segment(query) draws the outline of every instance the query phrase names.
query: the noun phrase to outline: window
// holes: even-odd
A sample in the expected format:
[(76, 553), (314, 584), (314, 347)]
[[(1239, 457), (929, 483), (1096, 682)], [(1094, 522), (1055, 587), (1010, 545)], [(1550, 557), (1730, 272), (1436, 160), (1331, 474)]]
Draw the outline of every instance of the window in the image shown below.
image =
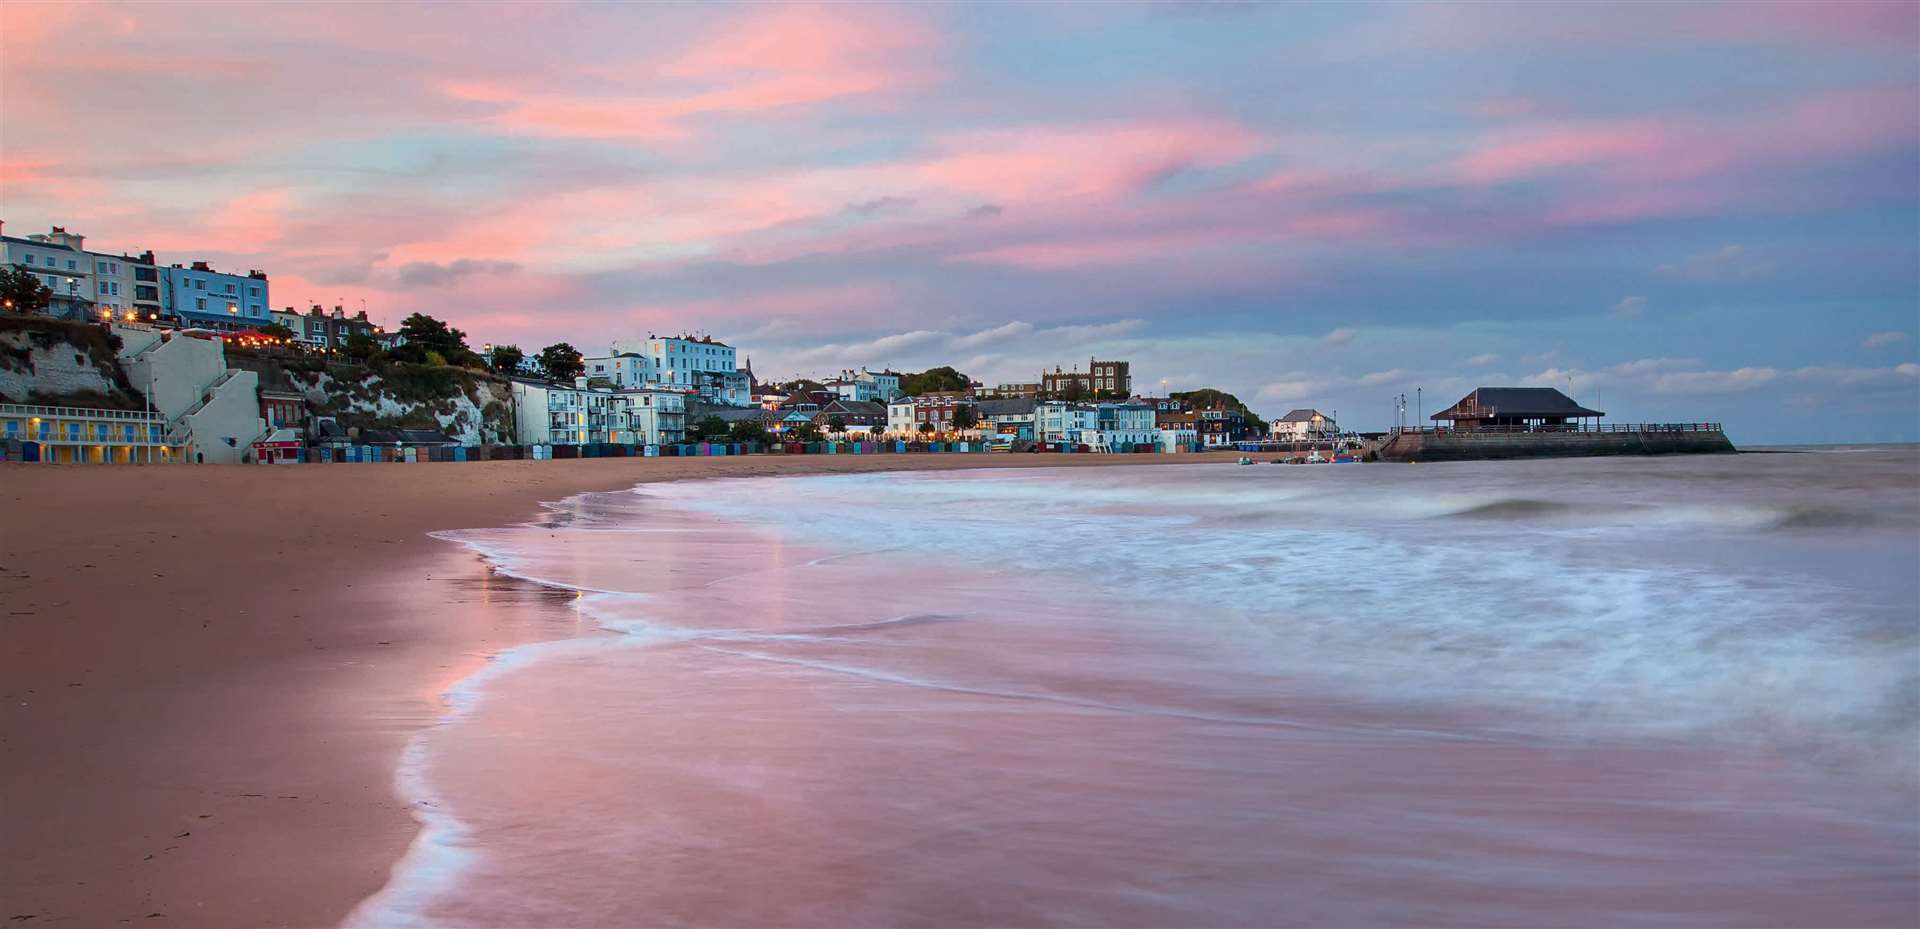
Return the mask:
[(199, 297), (195, 299), (196, 305), (196, 309), (200, 311), (206, 311), (206, 298), (202, 297)]
[(104, 423), (96, 424), (96, 439), (103, 442), (108, 440), (109, 436), (109, 425)]
[(67, 423), (67, 440), (74, 442), (80, 441), (81, 429), (81, 424), (75, 422)]
[(236, 285), (230, 282), (225, 285), (225, 292), (229, 295), (236, 295)]
[(136, 427), (131, 424), (124, 425), (124, 434), (126, 441), (131, 442), (136, 440)]
[(206, 288), (206, 284), (205, 280), (194, 280), (193, 283), (195, 289), (204, 291)]
[(34, 262), (34, 256), (30, 253), (23, 253), (24, 263), (31, 266)]
[(258, 298), (260, 295), (260, 290), (258, 286), (249, 286), (249, 296)]
[(55, 256), (47, 256), (45, 261), (48, 268), (57, 267), (57, 262)]
[(98, 291), (100, 294), (104, 294), (108, 293), (109, 283), (103, 280), (98, 283)]
[(67, 270), (72, 271), (77, 270), (77, 259), (68, 259), (66, 263)]
[(16, 438), (19, 432), (19, 422), (16, 420), (10, 420), (6, 422), (5, 432), (6, 436), (10, 439)]
[(57, 283), (57, 279), (51, 275), (46, 275), (45, 277), (46, 283), (49, 288), (55, 287)]
[(120, 295), (118, 282), (111, 282), (111, 293), (114, 297)]
[(96, 273), (107, 273), (107, 262), (103, 261), (98, 261), (96, 264)]

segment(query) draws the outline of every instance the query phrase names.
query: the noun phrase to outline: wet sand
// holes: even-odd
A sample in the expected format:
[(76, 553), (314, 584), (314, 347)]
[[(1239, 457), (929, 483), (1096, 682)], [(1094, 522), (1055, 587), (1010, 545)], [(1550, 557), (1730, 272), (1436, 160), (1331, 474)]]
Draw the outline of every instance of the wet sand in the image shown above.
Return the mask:
[(7, 823), (0, 855), (0, 897), (11, 926), (331, 926), (382, 884), (418, 829), (392, 785), (395, 762), (408, 737), (439, 716), (439, 694), (500, 648), (577, 633), (567, 612), (548, 608), (549, 592), (489, 579), (476, 555), (426, 536), (432, 530), (505, 525), (532, 518), (540, 501), (664, 480), (856, 471), (1049, 466), (1086, 467), (1232, 461), (1236, 454), (1173, 456), (835, 456), (496, 462), (458, 465), (155, 467), (0, 465), (0, 788)]

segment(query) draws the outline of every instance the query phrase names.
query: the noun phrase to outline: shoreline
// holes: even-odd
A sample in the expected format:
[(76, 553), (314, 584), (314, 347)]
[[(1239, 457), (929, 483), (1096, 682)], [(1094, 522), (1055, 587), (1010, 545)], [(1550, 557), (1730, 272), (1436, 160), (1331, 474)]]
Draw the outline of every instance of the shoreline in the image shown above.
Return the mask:
[[(10, 812), (10, 849), (0, 869), (0, 896), (21, 925), (333, 926), (382, 887), (422, 829), (395, 788), (400, 756), (414, 735), (444, 716), (441, 694), (501, 650), (562, 637), (541, 592), (497, 590), (478, 554), (427, 533), (525, 522), (545, 502), (662, 481), (854, 472), (1225, 463), (1239, 452), (1176, 455), (780, 456), (477, 463), (384, 468), (0, 464), (0, 600), (7, 604), (0, 640), (0, 751), (23, 761), (0, 773), (0, 801)], [(461, 596), (479, 596), (490, 609), (462, 609)]]

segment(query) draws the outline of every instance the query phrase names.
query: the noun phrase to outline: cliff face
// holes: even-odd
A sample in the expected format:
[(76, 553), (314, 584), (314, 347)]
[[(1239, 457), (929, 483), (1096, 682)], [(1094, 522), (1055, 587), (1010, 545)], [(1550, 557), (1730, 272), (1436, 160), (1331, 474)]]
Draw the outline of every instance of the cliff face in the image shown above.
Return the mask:
[[(457, 368), (393, 364), (376, 369), (353, 365), (329, 365), (317, 368), (284, 368), (272, 364), (273, 371), (263, 373), (262, 387), (302, 393), (311, 415), (334, 418), (345, 428), (440, 429), (466, 446), (507, 442), (513, 428), (508, 383), (480, 373)], [(259, 362), (249, 358), (249, 368)]]
[(132, 390), (116, 362), (114, 337), (99, 326), (40, 317), (0, 316), (0, 401), (51, 406), (73, 406), (136, 410), (142, 408), (143, 398)]

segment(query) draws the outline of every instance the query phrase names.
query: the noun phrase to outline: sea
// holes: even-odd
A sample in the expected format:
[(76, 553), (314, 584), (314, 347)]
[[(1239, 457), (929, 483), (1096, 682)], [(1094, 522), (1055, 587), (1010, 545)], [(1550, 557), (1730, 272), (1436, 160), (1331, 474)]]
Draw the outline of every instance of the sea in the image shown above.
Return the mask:
[(1218, 464), (858, 474), (659, 483), (556, 501), (533, 523), (440, 534), (476, 552), (492, 575), (543, 588), (579, 633), (502, 653), (448, 692), (445, 720), (413, 739), (396, 778), (424, 828), (389, 885), (349, 918), (355, 926), (1912, 926), (1920, 923), (1920, 447), (1853, 447), (1717, 456), (1417, 464)]

